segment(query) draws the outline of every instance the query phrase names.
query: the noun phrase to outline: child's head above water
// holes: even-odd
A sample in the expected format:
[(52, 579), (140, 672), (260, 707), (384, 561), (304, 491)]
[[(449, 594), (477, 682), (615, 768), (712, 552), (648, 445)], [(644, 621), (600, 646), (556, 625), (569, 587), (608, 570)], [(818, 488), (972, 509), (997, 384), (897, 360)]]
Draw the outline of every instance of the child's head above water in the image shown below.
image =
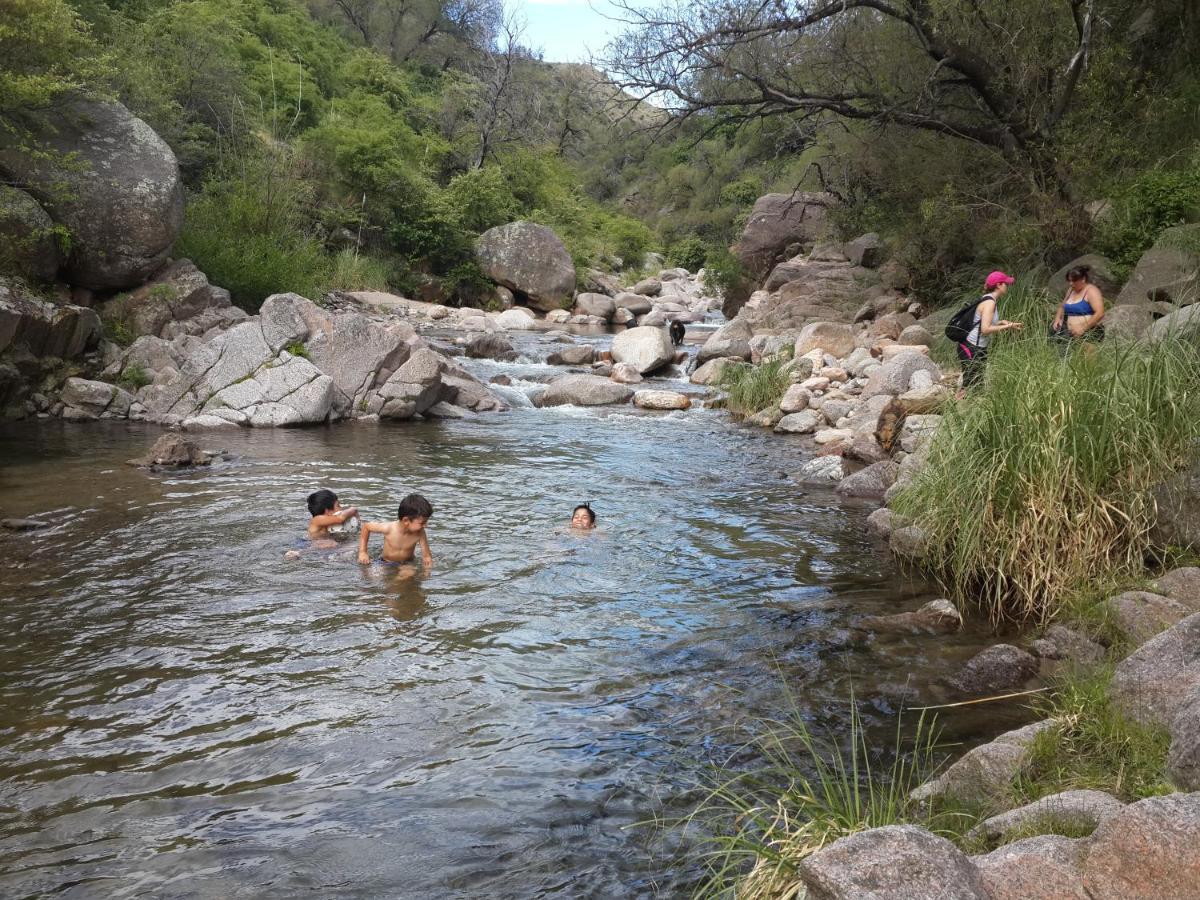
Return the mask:
[(315, 517), (335, 511), (338, 501), (337, 495), (333, 492), (327, 489), (321, 489), (309, 495), (307, 499), (307, 505), (311, 515)]
[(433, 514), (433, 508), (429, 501), (420, 494), (410, 494), (402, 499), (398, 507), (397, 520), (420, 521), (422, 526)]
[(588, 529), (594, 527), (596, 519), (596, 514), (591, 508), (589, 503), (583, 503), (574, 508), (571, 521), (571, 528)]

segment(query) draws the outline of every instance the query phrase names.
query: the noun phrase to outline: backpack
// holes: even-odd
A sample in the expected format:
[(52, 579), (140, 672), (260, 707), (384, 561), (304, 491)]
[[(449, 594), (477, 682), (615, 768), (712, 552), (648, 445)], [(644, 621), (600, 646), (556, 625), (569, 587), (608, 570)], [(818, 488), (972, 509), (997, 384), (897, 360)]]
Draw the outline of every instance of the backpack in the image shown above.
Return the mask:
[(951, 318), (944, 331), (946, 337), (956, 344), (965, 342), (969, 334), (974, 327), (974, 316), (977, 308), (986, 298), (982, 297), (968, 303), (963, 307)]

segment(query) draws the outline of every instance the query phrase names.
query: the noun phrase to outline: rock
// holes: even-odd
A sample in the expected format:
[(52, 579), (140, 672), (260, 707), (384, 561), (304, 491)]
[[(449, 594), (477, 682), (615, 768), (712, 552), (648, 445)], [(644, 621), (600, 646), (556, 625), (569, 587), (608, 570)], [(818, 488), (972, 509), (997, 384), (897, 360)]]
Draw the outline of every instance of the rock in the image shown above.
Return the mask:
[(623, 308), (618, 308), (614, 314), (612, 322), (616, 325), (628, 326), (636, 322), (636, 316), (629, 311)]
[(0, 519), (0, 528), (10, 531), (19, 532), (26, 532), (50, 527), (49, 523), (38, 520), (27, 518), (17, 518), (8, 518)]
[(590, 345), (583, 344), (567, 347), (562, 350), (552, 354), (547, 359), (547, 363), (554, 365), (591, 365), (595, 358), (595, 349)]
[(1044, 720), (1003, 734), (992, 741), (974, 748), (962, 756), (937, 777), (918, 787), (911, 795), (914, 800), (923, 801), (936, 797), (946, 796), (964, 803), (976, 803), (1006, 797), (1010, 794), (1013, 779), (1022, 772), (1030, 757), (1030, 749), (1035, 738), (1043, 732), (1058, 727), (1054, 720)]
[(1124, 804), (1106, 792), (1095, 790), (1069, 790), (1042, 798), (1018, 808), (987, 818), (968, 833), (968, 839), (979, 838), (992, 842), (1002, 840), (1008, 833), (1043, 828), (1045, 833), (1056, 832), (1060, 829), (1092, 831), (1108, 818), (1124, 809)]
[[(278, 360), (257, 370), (251, 378), (241, 380), (217, 392), (204, 406), (203, 413), (227, 418), (252, 427), (276, 427), (324, 423), (330, 418), (334, 399), (334, 381), (305, 358), (282, 354)], [(230, 417), (230, 410), (240, 414)]]
[(342, 313), (331, 316), (301, 298), (294, 298), (301, 312), (310, 323), (311, 330), (306, 346), (309, 359), (323, 372), (333, 378), (338, 393), (335, 399), (335, 409), (338, 414), (350, 412), (359, 413), (362, 406), (370, 403), (371, 395), (386, 382), (397, 369), (408, 360), (417, 339), (415, 330), (408, 323), (391, 320), (385, 323), (376, 322), (359, 313)]
[(588, 268), (585, 272), (581, 282), (582, 289), (587, 292), (601, 294), (612, 298), (621, 291), (618, 280), (615, 276), (594, 268)]
[(18, 285), (9, 285), (0, 281), (0, 353), (25, 348), (33, 357), (73, 359), (94, 348), (99, 344), (103, 330), (100, 319), (93, 310), (73, 305), (57, 305), (36, 298), (28, 294)]
[[(1153, 545), (1160, 548), (1180, 547), (1193, 552), (1200, 552), (1200, 463), (1194, 463), (1187, 469), (1155, 486), (1153, 493), (1156, 506), (1155, 520), (1150, 535)], [(0, 323), (4, 315), (0, 307)], [(4, 345), (0, 335), (0, 348)]]
[(472, 336), (468, 341), (465, 350), (468, 357), (472, 358), (511, 361), (516, 359), (518, 355), (507, 338), (500, 334), (494, 333), (485, 333)]
[(967, 856), (947, 840), (910, 824), (869, 829), (838, 840), (801, 861), (797, 873), (807, 890), (807, 900), (988, 900), (980, 873)]
[(814, 439), (815, 443), (822, 446), (833, 444), (842, 444), (849, 443), (853, 437), (853, 433), (850, 429), (842, 428), (831, 428), (820, 430), (814, 434)]
[(653, 297), (657, 296), (661, 293), (663, 285), (658, 278), (648, 277), (636, 283), (629, 289), (629, 293), (636, 295), (642, 295), (646, 297)]
[(1104, 660), (1105, 651), (1103, 647), (1076, 631), (1059, 624), (1050, 625), (1042, 637), (1032, 642), (1030, 649), (1033, 654), (1041, 659), (1062, 660), (1066, 659), (1081, 665), (1093, 665)]
[(795, 357), (801, 357), (815, 349), (819, 349), (839, 359), (846, 357), (855, 349), (854, 334), (850, 326), (831, 322), (815, 322), (803, 327), (795, 345)]
[(485, 385), (449, 360), (442, 359), (441, 374), (440, 378), (441, 386), (438, 395), (438, 402), (444, 402), (476, 412), (500, 411), (508, 408), (506, 404)]
[[(1197, 301), (1200, 261), (1195, 254), (1180, 247), (1176, 239), (1193, 226), (1183, 226), (1165, 230), (1153, 246), (1143, 254), (1126, 284), (1118, 296), (1114, 305), (1119, 306), (1165, 300), (1180, 306)], [(1159, 332), (1160, 321), (1152, 330), (1152, 334)]]
[(865, 616), (856, 623), (857, 628), (874, 632), (912, 634), (948, 634), (958, 632), (962, 626), (962, 616), (952, 602), (946, 599), (938, 599), (926, 603), (917, 610), (903, 613), (883, 616)]
[(1139, 645), (1187, 617), (1192, 610), (1175, 600), (1153, 593), (1142, 591), (1128, 591), (1108, 599), (1107, 603), (1117, 624), (1135, 645)]
[(753, 336), (750, 326), (744, 320), (734, 319), (714, 332), (700, 349), (697, 356), (697, 364), (702, 365), (717, 358), (732, 358), (746, 360), (751, 358), (750, 340)]
[(870, 269), (878, 268), (884, 261), (886, 257), (886, 246), (878, 235), (874, 233), (868, 233), (846, 244), (843, 251), (852, 264)]
[(1190, 692), (1200, 684), (1200, 613), (1192, 615), (1148, 641), (1116, 666), (1111, 687), (1112, 695), (1125, 714), (1143, 723), (1169, 727)]
[(1090, 900), (1193, 900), (1200, 897), (1200, 794), (1192, 793), (1154, 797), (1131, 804), (1106, 819), (1092, 836), (1083, 865), (1085, 891)]
[(612, 368), (611, 377), (613, 381), (622, 384), (635, 384), (643, 381), (642, 375), (638, 371), (636, 367), (628, 363), (617, 363)]
[(788, 245), (795, 243), (811, 248), (824, 229), (827, 211), (835, 202), (830, 194), (796, 192), (791, 194), (766, 194), (756, 201), (741, 235), (732, 250), (751, 280), (758, 281), (770, 270)]
[(599, 293), (581, 293), (576, 296), (575, 305), (575, 313), (584, 315), (595, 316), (608, 321), (612, 320), (617, 308), (613, 298)]
[(1152, 305), (1148, 304), (1133, 304), (1106, 308), (1106, 314), (1103, 323), (1107, 336), (1133, 341), (1142, 339), (1159, 317)]
[(1083, 888), (1082, 860), (1086, 849), (1086, 841), (1055, 835), (1041, 835), (1005, 845), (986, 855), (971, 858), (981, 873), (989, 900), (1090, 900)]
[(776, 433), (785, 434), (811, 434), (824, 424), (824, 417), (814, 410), (804, 410), (799, 412), (784, 415), (776, 425), (774, 429)]
[(1168, 777), (1178, 789), (1188, 791), (1200, 791), (1200, 688), (1194, 688), (1186, 697), (1172, 721), (1170, 728), (1171, 740), (1167, 766)]
[[(176, 159), (167, 144), (146, 124), (117, 102), (74, 96), (40, 110), (16, 113), (18, 128), (0, 131), (0, 172), (34, 197), (53, 220), (70, 231), (71, 249), (63, 271), (70, 283), (95, 290), (119, 289), (139, 284), (164, 263), (183, 222), (183, 193)], [(38, 147), (52, 152), (32, 154), (22, 151), (19, 135), (27, 128)]]
[(652, 410), (685, 410), (691, 407), (691, 400), (685, 395), (677, 392), (661, 390), (638, 390), (633, 397), (634, 405), (640, 408)]
[(819, 456), (809, 461), (797, 472), (789, 476), (799, 484), (834, 485), (844, 477), (844, 465), (842, 460), (839, 456), (832, 455), (828, 456)]
[(1039, 669), (1038, 660), (1025, 651), (1009, 644), (998, 644), (986, 649), (970, 659), (950, 682), (955, 689), (967, 694), (995, 693), (1018, 688), (1037, 675)]
[(1200, 305), (1192, 304), (1160, 318), (1154, 322), (1144, 336), (1148, 340), (1152, 342), (1158, 342), (1168, 338), (1189, 339), (1200, 327)]
[[(229, 326), (248, 317), (243, 311), (232, 307), (228, 291), (211, 285), (206, 277), (190, 260), (182, 259), (171, 263), (156, 272), (151, 280), (127, 294), (120, 295), (104, 305), (102, 311), (105, 320), (119, 324), (131, 336), (152, 335), (171, 339), (175, 332), (201, 334), (215, 327)], [(269, 321), (273, 311), (264, 300), (262, 316)], [(176, 324), (196, 319), (192, 328), (181, 327)]]
[(1200, 567), (1182, 567), (1171, 570), (1152, 582), (1151, 588), (1157, 592), (1181, 603), (1193, 611), (1200, 612)]
[(528, 298), (529, 305), (547, 312), (565, 307), (574, 293), (576, 277), (573, 261), (560, 239), (549, 228), (526, 221), (518, 221), (490, 229), (481, 235), (475, 244), (475, 255), (482, 271), (488, 278)]
[(545, 321), (552, 324), (560, 324), (565, 323), (570, 320), (571, 316), (570, 312), (564, 309), (555, 309), (546, 313), (545, 317)]
[(757, 412), (744, 418), (742, 423), (749, 426), (773, 429), (782, 420), (783, 415), (779, 407), (775, 406)]
[(496, 324), (507, 331), (522, 330), (529, 330), (535, 328), (535, 319), (529, 315), (527, 309), (516, 307), (500, 313), (495, 320)]
[(0, 184), (0, 271), (13, 272), (37, 281), (52, 282), (63, 262), (63, 255), (53, 221), (32, 196), (14, 187)]
[(860, 471), (845, 478), (837, 487), (837, 492), (843, 496), (878, 499), (882, 498), (888, 487), (895, 482), (899, 464), (889, 461), (882, 461), (868, 466)]
[(900, 432), (899, 441), (899, 448), (907, 453), (912, 453), (921, 445), (929, 440), (936, 432), (941, 422), (941, 415), (910, 415), (905, 418)]
[[(877, 317), (869, 328), (868, 333), (876, 338), (885, 338), (893, 341), (898, 340), (903, 331), (914, 324), (913, 317), (907, 313), (889, 313)], [(922, 346), (919, 342), (915, 346)]]
[(923, 370), (929, 372), (936, 382), (941, 379), (941, 372), (938, 366), (925, 355), (907, 347), (906, 350), (871, 373), (861, 395), (864, 399), (883, 394), (898, 395), (909, 390), (909, 382), (915, 373)]
[(675, 350), (666, 331), (655, 327), (636, 327), (617, 334), (612, 341), (611, 352), (614, 363), (626, 362), (631, 365), (644, 375), (660, 369), (674, 360)]
[[(908, 415), (918, 416), (939, 414), (944, 404), (953, 397), (953, 393), (950, 389), (939, 384), (935, 384), (928, 387), (911, 389), (899, 395), (897, 399)], [(913, 374), (913, 380), (926, 372), (921, 371)]]
[(810, 392), (797, 384), (793, 384), (788, 388), (780, 402), (780, 409), (786, 415), (798, 413), (808, 408), (811, 397)]
[(1051, 276), (1046, 284), (1046, 293), (1057, 303), (1062, 301), (1069, 287), (1066, 276), (1069, 271), (1080, 266), (1090, 267), (1089, 281), (1097, 286), (1108, 302), (1104, 324), (1107, 330), (1109, 314), (1113, 311), (1112, 304), (1118, 294), (1121, 282), (1113, 276), (1113, 263), (1106, 257), (1096, 254), (1087, 254), (1074, 259)]
[(556, 379), (536, 398), (535, 404), (540, 407), (565, 405), (592, 406), (614, 404), (627, 402), (633, 394), (632, 389), (606, 378), (592, 375), (568, 375)]
[(624, 308), (636, 316), (650, 313), (653, 308), (653, 302), (649, 296), (642, 296), (641, 293), (621, 292), (614, 299), (615, 305), (619, 308)]
[(100, 416), (113, 401), (118, 390), (114, 385), (103, 382), (71, 377), (66, 380), (60, 398), (65, 405)]
[(369, 403), (366, 412), (377, 414), (384, 419), (407, 419), (423, 413), (442, 400), (444, 361), (439, 355), (427, 348), (419, 348), (412, 353), (405, 362), (396, 369), (379, 389), (375, 403)]
[(890, 535), (894, 527), (894, 517), (892, 511), (886, 507), (881, 507), (868, 516), (866, 522), (867, 530), (875, 536), (887, 539)]
[(933, 345), (934, 339), (933, 335), (923, 326), (918, 324), (913, 324), (904, 328), (898, 336), (897, 341), (900, 345), (912, 346), (916, 345), (930, 347)]
[(191, 467), (211, 464), (213, 456), (177, 433), (167, 433), (158, 438), (146, 454), (140, 457), (126, 461), (130, 465), (140, 467)]

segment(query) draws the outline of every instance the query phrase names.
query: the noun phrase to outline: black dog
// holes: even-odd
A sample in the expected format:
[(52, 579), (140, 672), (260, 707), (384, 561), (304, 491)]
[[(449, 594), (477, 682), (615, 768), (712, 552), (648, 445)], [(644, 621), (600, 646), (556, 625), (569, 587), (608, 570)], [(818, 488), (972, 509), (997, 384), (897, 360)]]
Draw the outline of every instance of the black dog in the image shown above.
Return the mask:
[(669, 328), (670, 338), (674, 346), (680, 346), (684, 340), (685, 332), (685, 324), (676, 320), (670, 323)]

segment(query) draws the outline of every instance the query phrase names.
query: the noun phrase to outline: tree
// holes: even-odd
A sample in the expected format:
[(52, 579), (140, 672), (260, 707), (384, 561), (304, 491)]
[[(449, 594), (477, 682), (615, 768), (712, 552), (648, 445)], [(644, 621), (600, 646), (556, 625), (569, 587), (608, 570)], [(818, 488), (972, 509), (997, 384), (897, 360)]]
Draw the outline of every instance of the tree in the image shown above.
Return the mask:
[(715, 124), (781, 116), (820, 120), (834, 118), (922, 130), (989, 147), (1026, 172), (1034, 186), (1061, 199), (1069, 196), (1069, 183), (1056, 164), (1056, 135), (1076, 96), (1102, 25), (1100, 0), (703, 0), (697, 5), (674, 3), (655, 9), (642, 9), (618, 0), (632, 29), (614, 43), (604, 64), (622, 86), (643, 99), (655, 98), (675, 109), (684, 120), (700, 115)]
[(65, 93), (93, 88), (109, 74), (108, 61), (101, 53), (87, 26), (64, 0), (0, 0), (0, 126), (14, 127), (5, 122), (6, 115), (48, 107)]

